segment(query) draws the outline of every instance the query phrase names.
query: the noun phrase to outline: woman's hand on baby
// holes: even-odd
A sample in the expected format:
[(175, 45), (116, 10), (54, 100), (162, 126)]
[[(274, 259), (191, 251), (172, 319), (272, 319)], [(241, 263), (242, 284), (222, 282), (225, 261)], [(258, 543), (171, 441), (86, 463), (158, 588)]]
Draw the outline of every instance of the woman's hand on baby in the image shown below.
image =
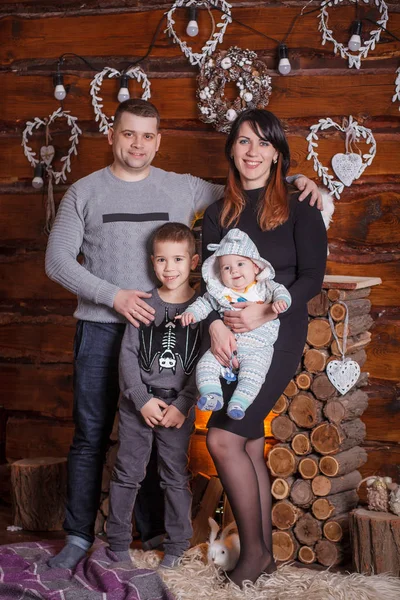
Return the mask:
[(287, 303), (283, 300), (279, 300), (277, 301), (272, 303), (272, 310), (275, 312), (273, 313), (279, 314), (287, 310)]
[(275, 319), (277, 315), (272, 309), (271, 304), (248, 302), (234, 303), (232, 306), (242, 310), (229, 311), (225, 311), (224, 316), (224, 324), (235, 333), (246, 333), (259, 327), (265, 323)]
[(184, 326), (188, 326), (188, 325), (196, 322), (195, 316), (191, 313), (187, 312), (180, 315), (176, 315), (175, 319), (180, 320), (181, 325)]
[(164, 412), (163, 420), (158, 424), (165, 427), (165, 428), (174, 427), (178, 429), (182, 426), (185, 420), (185, 416), (181, 412), (180, 410), (173, 405), (169, 405)]
[(211, 341), (211, 351), (220, 364), (225, 367), (230, 365), (232, 358), (232, 365), (234, 368), (238, 368), (239, 364), (236, 358), (237, 344), (234, 334), (226, 327), (222, 321), (218, 319), (211, 323), (209, 330)]
[(140, 411), (147, 425), (153, 429), (155, 425), (160, 425), (164, 417), (164, 412), (169, 406), (162, 400), (153, 396), (141, 409)]

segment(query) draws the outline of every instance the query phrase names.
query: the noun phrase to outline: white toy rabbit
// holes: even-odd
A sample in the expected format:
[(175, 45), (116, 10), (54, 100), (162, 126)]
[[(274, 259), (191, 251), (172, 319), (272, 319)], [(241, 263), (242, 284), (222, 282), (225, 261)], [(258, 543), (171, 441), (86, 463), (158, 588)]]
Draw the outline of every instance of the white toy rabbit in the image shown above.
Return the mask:
[(208, 521), (211, 529), (207, 556), (209, 564), (213, 564), (217, 567), (219, 567), (225, 571), (230, 571), (234, 569), (238, 560), (240, 552), (240, 543), (238, 533), (231, 533), (232, 529), (236, 529), (236, 525), (233, 521), (222, 531), (221, 535), (217, 540), (217, 535), (219, 531), (219, 526), (213, 518), (209, 517)]

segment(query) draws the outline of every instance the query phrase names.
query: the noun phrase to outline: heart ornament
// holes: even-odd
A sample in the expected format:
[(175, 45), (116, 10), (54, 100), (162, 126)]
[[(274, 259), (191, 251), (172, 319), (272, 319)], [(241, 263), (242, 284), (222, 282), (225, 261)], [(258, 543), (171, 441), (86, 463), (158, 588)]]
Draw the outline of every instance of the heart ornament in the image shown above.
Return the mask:
[(340, 153), (333, 156), (331, 163), (334, 171), (339, 180), (347, 187), (351, 186), (354, 180), (358, 179), (360, 173), (362, 169), (362, 159), (360, 155), (353, 153), (344, 154)]
[(55, 150), (54, 146), (50, 145), (46, 146), (42, 146), (40, 149), (40, 156), (43, 162), (48, 166), (50, 165), (53, 159), (55, 154)]
[[(328, 187), (332, 195), (339, 199), (345, 185), (350, 186), (354, 180), (359, 178), (367, 167), (371, 164), (376, 154), (376, 142), (373, 134), (371, 130), (358, 124), (351, 115), (346, 119), (344, 119), (342, 125), (335, 122), (330, 118), (321, 119), (315, 124), (310, 127), (310, 132), (306, 138), (308, 145), (308, 151), (307, 160), (313, 160), (314, 165), (314, 169), (322, 180), (324, 185)], [(318, 157), (318, 135), (319, 131), (325, 131), (332, 128), (345, 134), (345, 140), (346, 154), (335, 154), (332, 159), (332, 167), (339, 180), (335, 180), (333, 175), (328, 172), (328, 168), (321, 163)], [(361, 155), (351, 152), (352, 144), (357, 144), (362, 141), (369, 146), (368, 151)]]
[(344, 396), (358, 381), (360, 374), (360, 367), (357, 362), (349, 359), (345, 359), (343, 360), (334, 360), (328, 363), (326, 370), (328, 378), (335, 388)]
[(326, 2), (321, 2), (320, 12), (318, 16), (319, 22), (319, 29), (322, 33), (322, 45), (325, 45), (326, 41), (333, 43), (335, 56), (337, 53), (344, 59), (348, 59), (348, 68), (354, 67), (360, 70), (361, 64), (361, 60), (367, 57), (369, 51), (373, 51), (380, 39), (381, 32), (385, 30), (389, 17), (388, 8), (385, 0), (374, 0), (372, 3), (371, 0), (349, 0), (354, 4), (363, 2), (366, 4), (375, 4), (376, 8), (379, 12), (380, 16), (376, 23), (377, 27), (371, 30), (369, 39), (365, 39), (358, 50), (352, 50), (336, 40), (331, 29), (328, 26), (329, 14), (327, 8), (341, 3), (345, 0), (333, 0)]
[[(53, 179), (56, 184), (67, 181), (67, 175), (71, 170), (71, 159), (73, 155), (77, 155), (77, 146), (79, 142), (79, 136), (82, 132), (77, 123), (77, 117), (71, 115), (68, 111), (64, 111), (60, 107), (48, 117), (44, 118), (35, 117), (32, 121), (27, 122), (22, 134), (22, 146), (26, 157), (33, 168), (41, 161), (46, 165), (49, 176)], [(62, 167), (59, 171), (55, 171), (51, 165), (53, 159), (55, 154), (55, 148), (51, 145), (42, 146), (40, 150), (40, 159), (36, 158), (36, 153), (29, 144), (31, 136), (42, 127), (48, 130), (55, 120), (60, 118), (65, 118), (70, 129), (70, 146), (67, 152), (60, 160)]]
[[(170, 10), (166, 13), (167, 17), (167, 29), (164, 31), (171, 36), (174, 42), (178, 44), (181, 50), (192, 65), (199, 66), (204, 62), (205, 58), (213, 53), (217, 45), (222, 42), (228, 24), (232, 22), (231, 9), (231, 5), (224, 0), (175, 0)], [(213, 23), (213, 32), (202, 48), (201, 52), (194, 52), (190, 46), (178, 36), (174, 28), (175, 23), (174, 14), (177, 8), (194, 6), (197, 7), (203, 4), (208, 10), (212, 19), (210, 8), (215, 7), (218, 11), (222, 13), (220, 22), (215, 27)]]
[(92, 104), (95, 115), (95, 121), (99, 123), (99, 131), (107, 136), (109, 128), (113, 125), (112, 124), (114, 117), (110, 117), (106, 116), (102, 109), (103, 107), (103, 98), (98, 95), (101, 89), (104, 77), (113, 78), (120, 77), (124, 74), (131, 79), (136, 79), (137, 82), (141, 84), (144, 90), (141, 98), (148, 101), (151, 96), (150, 88), (151, 84), (145, 72), (138, 66), (127, 70), (123, 73), (111, 67), (106, 67), (100, 72), (96, 74), (90, 84), (90, 94), (92, 98)]

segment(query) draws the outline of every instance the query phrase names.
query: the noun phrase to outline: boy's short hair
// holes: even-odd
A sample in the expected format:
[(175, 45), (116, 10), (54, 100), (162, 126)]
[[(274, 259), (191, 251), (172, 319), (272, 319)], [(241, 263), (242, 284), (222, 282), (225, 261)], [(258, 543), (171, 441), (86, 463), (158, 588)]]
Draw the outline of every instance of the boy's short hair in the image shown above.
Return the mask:
[(151, 102), (141, 99), (137, 98), (133, 98), (120, 103), (116, 110), (114, 117), (113, 128), (117, 126), (123, 113), (126, 112), (130, 113), (134, 115), (149, 118), (156, 118), (157, 122), (157, 130), (160, 125), (160, 115), (157, 109)]
[(182, 242), (187, 241), (189, 254), (192, 258), (196, 253), (196, 239), (192, 230), (187, 226), (181, 223), (175, 222), (168, 222), (157, 229), (152, 238), (152, 251), (154, 254), (154, 247), (157, 242)]

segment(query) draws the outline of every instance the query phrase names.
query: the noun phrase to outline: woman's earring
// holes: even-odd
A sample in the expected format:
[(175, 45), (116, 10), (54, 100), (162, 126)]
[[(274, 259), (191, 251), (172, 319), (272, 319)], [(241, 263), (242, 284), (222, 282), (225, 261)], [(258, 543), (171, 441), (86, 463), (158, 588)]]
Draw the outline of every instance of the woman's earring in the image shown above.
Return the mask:
[(279, 158), (275, 158), (273, 161), (273, 165), (274, 163), (276, 166), (278, 159)]

